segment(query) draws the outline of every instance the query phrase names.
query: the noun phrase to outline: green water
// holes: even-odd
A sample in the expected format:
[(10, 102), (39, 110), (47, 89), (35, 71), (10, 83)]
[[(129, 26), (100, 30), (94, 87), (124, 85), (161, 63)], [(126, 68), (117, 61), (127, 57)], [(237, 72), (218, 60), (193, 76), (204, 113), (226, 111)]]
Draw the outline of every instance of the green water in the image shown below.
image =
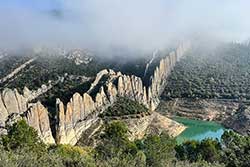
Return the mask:
[(223, 133), (224, 133), (225, 129), (223, 126), (215, 122), (207, 121), (194, 120), (185, 118), (177, 117), (172, 119), (187, 126), (187, 130), (186, 128), (178, 137), (177, 135), (177, 142), (180, 143), (181, 143), (187, 140), (196, 140), (200, 141), (206, 138), (218, 139), (220, 140)]

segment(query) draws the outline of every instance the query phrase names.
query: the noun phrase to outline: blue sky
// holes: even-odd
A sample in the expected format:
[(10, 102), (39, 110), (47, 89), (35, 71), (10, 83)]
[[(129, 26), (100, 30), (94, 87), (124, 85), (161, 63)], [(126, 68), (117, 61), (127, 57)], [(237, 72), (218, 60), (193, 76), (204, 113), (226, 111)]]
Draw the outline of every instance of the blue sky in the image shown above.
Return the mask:
[(4, 5), (20, 7), (27, 8), (35, 10), (47, 10), (51, 9), (58, 8), (61, 6), (60, 0), (1, 0), (0, 3), (0, 5)]

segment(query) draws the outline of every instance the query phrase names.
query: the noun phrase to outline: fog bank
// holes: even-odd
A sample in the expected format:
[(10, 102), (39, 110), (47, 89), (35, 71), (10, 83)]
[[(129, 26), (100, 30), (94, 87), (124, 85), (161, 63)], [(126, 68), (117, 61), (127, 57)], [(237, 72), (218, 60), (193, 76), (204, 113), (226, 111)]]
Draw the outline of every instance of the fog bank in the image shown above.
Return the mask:
[(88, 48), (92, 50), (105, 50), (113, 48), (123, 48), (150, 51), (159, 48), (163, 48), (171, 44), (177, 43), (186, 39), (194, 39), (201, 36), (212, 38), (218, 40), (235, 41), (247, 39), (250, 35), (250, 22), (248, 21), (250, 1), (244, 0), (180, 0), (79, 0), (8, 0), (8, 2), (0, 2), (0, 48), (36, 47), (40, 46), (53, 47), (59, 47), (76, 48), (74, 47)]

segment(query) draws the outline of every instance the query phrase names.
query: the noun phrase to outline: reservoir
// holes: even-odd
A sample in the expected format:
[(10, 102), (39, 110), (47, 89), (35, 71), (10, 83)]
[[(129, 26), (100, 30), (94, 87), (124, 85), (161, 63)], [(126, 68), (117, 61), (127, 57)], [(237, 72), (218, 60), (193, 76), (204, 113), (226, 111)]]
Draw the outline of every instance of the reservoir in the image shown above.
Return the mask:
[(179, 117), (175, 117), (174, 120), (187, 126), (187, 127), (176, 139), (178, 144), (188, 140), (195, 140), (200, 141), (206, 138), (218, 139), (220, 140), (222, 135), (226, 129), (221, 125), (217, 123), (212, 121), (208, 121), (194, 120), (186, 118)]

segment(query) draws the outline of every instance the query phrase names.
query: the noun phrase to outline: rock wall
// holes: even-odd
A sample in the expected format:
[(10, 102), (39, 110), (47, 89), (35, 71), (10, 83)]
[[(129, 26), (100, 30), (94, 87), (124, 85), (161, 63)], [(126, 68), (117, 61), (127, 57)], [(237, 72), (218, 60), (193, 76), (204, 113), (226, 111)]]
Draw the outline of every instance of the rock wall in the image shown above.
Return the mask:
[(28, 124), (36, 129), (39, 135), (44, 142), (47, 143), (72, 144), (72, 145), (76, 144), (82, 133), (98, 120), (98, 115), (115, 102), (117, 97), (120, 96), (129, 98), (143, 104), (153, 112), (159, 104), (159, 98), (165, 86), (166, 79), (177, 61), (182, 57), (184, 52), (189, 48), (189, 44), (179, 46), (176, 51), (172, 52), (160, 61), (159, 65), (155, 70), (153, 75), (150, 80), (150, 86), (148, 87), (144, 86), (141, 78), (136, 76), (123, 75), (121, 72), (115, 72), (111, 70), (104, 69), (98, 73), (95, 80), (88, 91), (82, 95), (75, 93), (68, 103), (64, 105), (58, 98), (55, 105), (57, 110), (56, 136), (55, 141), (52, 135), (50, 125), (48, 113), (47, 109), (39, 102), (30, 105), (29, 102), (34, 96), (26, 87), (24, 90), (24, 95), (19, 94), (17, 90), (6, 89), (1, 93), (0, 100), (0, 125), (3, 129), (11, 114), (15, 114), (20, 115), (27, 120)]
[(147, 88), (144, 86), (141, 78), (133, 75), (124, 75), (120, 72), (115, 72), (111, 70), (104, 69), (97, 74), (96, 78), (92, 84), (90, 89), (82, 95), (75, 93), (68, 103), (65, 106), (58, 98), (57, 103), (58, 121), (56, 137), (56, 142), (63, 144), (70, 144), (74, 145), (78, 140), (81, 136), (82, 132), (86, 130), (92, 124), (98, 120), (98, 115), (104, 111), (108, 107), (113, 104), (118, 96), (125, 97), (136, 101), (144, 105), (152, 111), (155, 110), (159, 103), (159, 98), (165, 86), (166, 79), (170, 73), (174, 66), (177, 61), (182, 57), (184, 53), (189, 47), (189, 45), (182, 45), (174, 52), (172, 52), (160, 61), (159, 66), (155, 70), (150, 82), (151, 82), (150, 86)]
[(36, 129), (41, 139), (46, 143), (55, 143), (55, 141), (52, 135), (49, 120), (48, 112), (46, 108), (39, 102), (33, 104), (29, 104), (29, 96), (19, 94), (19, 93), (15, 88), (14, 90), (8, 89), (4, 89), (4, 90), (0, 95), (0, 133), (6, 133), (5, 125), (10, 124), (11, 124), (17, 120), (22, 118), (26, 120), (28, 124)]

